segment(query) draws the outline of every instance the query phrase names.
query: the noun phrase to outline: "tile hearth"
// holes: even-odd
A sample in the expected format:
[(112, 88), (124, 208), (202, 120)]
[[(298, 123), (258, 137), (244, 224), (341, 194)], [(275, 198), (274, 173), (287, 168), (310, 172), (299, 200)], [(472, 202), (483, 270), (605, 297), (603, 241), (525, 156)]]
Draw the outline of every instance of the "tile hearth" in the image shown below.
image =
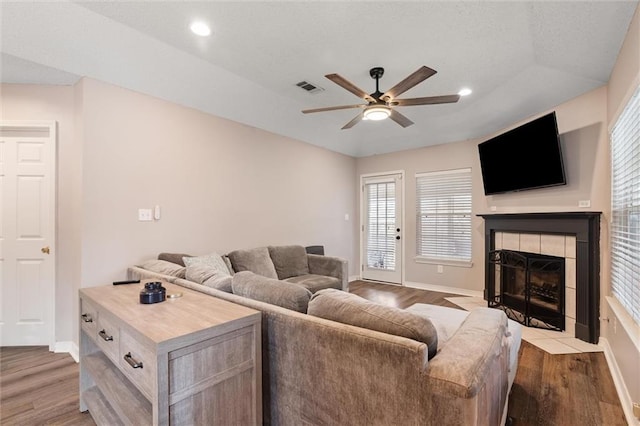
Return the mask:
[[(597, 345), (591, 344), (571, 336), (566, 332), (562, 332), (522, 326), (522, 339), (551, 354), (567, 354), (593, 352), (603, 352), (603, 348)], [(468, 311), (478, 307), (487, 307), (487, 302), (479, 297), (474, 297), (462, 296), (460, 297), (447, 297), (446, 300)]]

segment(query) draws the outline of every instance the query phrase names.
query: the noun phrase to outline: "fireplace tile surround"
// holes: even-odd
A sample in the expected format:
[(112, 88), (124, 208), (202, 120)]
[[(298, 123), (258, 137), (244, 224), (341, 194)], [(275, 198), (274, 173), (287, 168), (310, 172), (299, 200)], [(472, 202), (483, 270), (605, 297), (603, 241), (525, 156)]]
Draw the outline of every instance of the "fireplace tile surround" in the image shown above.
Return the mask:
[(597, 343), (599, 338), (599, 282), (600, 267), (599, 248), (600, 212), (560, 212), (554, 213), (486, 214), (479, 215), (485, 220), (485, 300), (488, 296), (488, 286), (495, 278), (495, 272), (489, 262), (489, 253), (498, 248), (556, 256), (565, 258), (565, 276), (567, 291), (565, 299), (566, 329), (569, 334), (589, 343)]

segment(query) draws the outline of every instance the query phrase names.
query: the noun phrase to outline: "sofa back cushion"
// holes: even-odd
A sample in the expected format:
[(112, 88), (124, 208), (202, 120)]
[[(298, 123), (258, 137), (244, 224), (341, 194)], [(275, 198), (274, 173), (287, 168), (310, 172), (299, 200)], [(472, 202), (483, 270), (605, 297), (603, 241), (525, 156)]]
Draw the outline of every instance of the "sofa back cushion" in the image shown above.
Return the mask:
[(270, 256), (275, 268), (278, 278), (282, 280), (293, 277), (309, 274), (309, 269), (307, 257), (307, 254), (303, 246), (295, 245), (289, 245), (285, 246), (269, 246), (268, 248)]
[(398, 308), (381, 305), (367, 300), (357, 295), (334, 289), (325, 289), (315, 293), (309, 303), (308, 314), (343, 323), (408, 338), (425, 343), (428, 348), (428, 358), (430, 359), (437, 353), (437, 334), (435, 328), (429, 319)]
[(165, 252), (158, 254), (158, 260), (161, 260), (177, 264), (184, 267), (186, 266), (183, 260), (184, 257), (191, 257), (192, 255), (180, 253), (163, 253)]
[(144, 262), (139, 265), (143, 269), (162, 274), (173, 276), (179, 278), (185, 278), (185, 267), (175, 263), (163, 260), (155, 259), (151, 259)]
[(255, 248), (242, 250), (237, 250), (227, 253), (235, 272), (248, 271), (265, 277), (277, 279), (278, 277), (273, 263), (270, 257), (268, 247), (259, 247)]
[(305, 288), (296, 284), (286, 282), (257, 275), (249, 271), (245, 271), (234, 274), (232, 281), (232, 292), (237, 295), (279, 306), (285, 308), (303, 313), (307, 313), (308, 304), (311, 297), (311, 292)]
[(184, 257), (184, 261), (186, 265), (185, 277), (187, 280), (228, 292), (231, 292), (231, 274), (221, 255), (214, 253), (202, 256), (190, 257)]

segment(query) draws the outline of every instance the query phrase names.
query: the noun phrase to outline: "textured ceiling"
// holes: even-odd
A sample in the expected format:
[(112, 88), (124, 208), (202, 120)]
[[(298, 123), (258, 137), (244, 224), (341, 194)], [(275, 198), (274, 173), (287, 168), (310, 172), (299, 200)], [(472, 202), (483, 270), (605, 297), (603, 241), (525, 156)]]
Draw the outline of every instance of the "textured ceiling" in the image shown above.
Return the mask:
[[(3, 82), (71, 84), (82, 76), (98, 79), (353, 156), (364, 156), (486, 136), (606, 84), (638, 1), (608, 2), (362, 2), (358, 1), (236, 2), (102, 2), (1, 2), (0, 75)], [(404, 129), (390, 120), (360, 123), (348, 131), (339, 129), (358, 113), (357, 109), (302, 115), (301, 109), (359, 103), (358, 98), (323, 77), (336, 72), (371, 94), (376, 87), (368, 72), (373, 65), (386, 68), (379, 88), (388, 89), (424, 64), (439, 73), (405, 93), (403, 98), (453, 94), (466, 85), (474, 92), (456, 104), (397, 108), (416, 124)], [(213, 29), (212, 37), (200, 38), (188, 32), (189, 23), (196, 18), (207, 21)], [(303, 79), (326, 89), (310, 95), (294, 85)]]

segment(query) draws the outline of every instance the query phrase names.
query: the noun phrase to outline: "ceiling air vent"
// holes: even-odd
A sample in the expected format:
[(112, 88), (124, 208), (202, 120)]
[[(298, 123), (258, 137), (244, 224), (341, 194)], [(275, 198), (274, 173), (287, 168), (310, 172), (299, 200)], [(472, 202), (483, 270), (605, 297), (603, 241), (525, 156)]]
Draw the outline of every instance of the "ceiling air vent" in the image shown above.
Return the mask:
[(295, 85), (310, 93), (317, 93), (323, 91), (324, 91), (324, 89), (314, 84), (307, 81), (302, 81), (300, 82)]

